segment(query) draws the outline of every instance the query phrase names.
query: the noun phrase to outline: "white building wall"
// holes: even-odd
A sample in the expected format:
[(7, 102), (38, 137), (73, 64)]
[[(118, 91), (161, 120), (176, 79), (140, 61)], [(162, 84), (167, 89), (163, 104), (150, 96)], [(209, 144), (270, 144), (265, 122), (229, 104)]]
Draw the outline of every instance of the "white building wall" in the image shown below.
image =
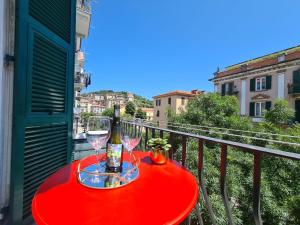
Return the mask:
[(0, 0), (0, 96), (1, 94), (0, 101), (0, 208), (7, 207), (9, 202), (10, 180), (11, 152), (11, 140), (12, 118), (13, 89), (13, 69), (14, 65), (12, 61), (9, 64), (5, 65), (3, 60), (6, 54), (13, 56), (14, 54), (14, 46), (15, 14), (15, 0)]

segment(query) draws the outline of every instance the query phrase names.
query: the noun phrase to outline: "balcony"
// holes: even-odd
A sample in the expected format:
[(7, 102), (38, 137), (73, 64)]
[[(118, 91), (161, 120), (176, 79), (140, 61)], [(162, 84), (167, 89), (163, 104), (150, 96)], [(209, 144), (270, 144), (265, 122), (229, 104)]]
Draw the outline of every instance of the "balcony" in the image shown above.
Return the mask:
[(75, 75), (74, 82), (75, 86), (74, 86), (76, 91), (79, 91), (84, 88), (91, 84), (91, 75), (86, 73), (78, 73)]
[(288, 84), (288, 94), (296, 96), (300, 96), (300, 84)]
[(90, 23), (91, 19), (91, 1), (89, 0), (77, 0), (77, 4), (76, 23), (76, 32), (78, 36), (85, 38), (87, 38), (89, 34)]
[[(145, 131), (138, 149), (143, 149), (147, 148), (146, 144), (150, 137), (158, 137), (167, 138), (172, 145), (169, 155), (171, 158), (179, 162), (191, 171), (198, 178), (201, 195), (199, 202), (196, 206), (195, 213), (192, 218), (192, 224), (236, 224), (236, 210), (240, 207), (246, 206), (248, 214), (247, 218), (248, 224), (252, 224), (261, 225), (265, 216), (264, 207), (269, 207), (264, 204), (264, 199), (269, 197), (263, 193), (267, 190), (266, 183), (265, 176), (271, 176), (265, 172), (267, 162), (278, 168), (277, 164), (284, 162), (288, 164), (300, 162), (300, 154), (288, 152), (250, 145), (232, 141), (219, 139), (201, 135), (202, 134), (189, 133), (177, 130), (161, 128), (146, 122), (142, 124), (146, 130)], [(247, 184), (242, 190), (250, 194), (248, 197), (235, 196), (237, 187), (232, 187), (232, 179), (225, 175), (233, 174), (237, 177), (233, 178), (239, 180), (245, 179)], [(127, 121), (122, 121), (124, 128), (133, 131), (137, 129), (138, 123)], [(233, 170), (232, 166), (235, 162), (238, 165), (247, 164), (247, 171), (239, 171)], [(213, 165), (216, 170), (209, 170), (212, 154), (215, 159), (219, 160), (219, 165)], [(217, 200), (221, 202), (223, 209), (215, 208), (213, 203)], [(239, 157), (245, 156), (248, 160), (244, 161), (240, 158), (232, 158), (232, 153), (238, 154)], [(281, 179), (280, 172), (276, 173), (276, 169), (271, 179)], [(219, 187), (212, 187), (212, 180), (218, 180)], [(220, 209), (225, 217), (220, 223)], [(85, 149), (79, 153), (87, 155), (89, 151)], [(194, 146), (195, 151), (191, 155), (191, 146)], [(279, 166), (283, 171), (289, 169)], [(75, 156), (79, 154), (78, 151)]]

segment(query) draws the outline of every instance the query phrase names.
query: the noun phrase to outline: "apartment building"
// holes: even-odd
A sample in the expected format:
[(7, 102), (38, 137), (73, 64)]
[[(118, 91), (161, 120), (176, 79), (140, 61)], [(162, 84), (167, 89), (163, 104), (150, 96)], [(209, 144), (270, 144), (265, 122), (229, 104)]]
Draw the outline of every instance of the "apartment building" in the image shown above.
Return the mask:
[(214, 83), (215, 91), (223, 95), (235, 95), (239, 99), (240, 105), (240, 111), (241, 115), (250, 116), (254, 122), (258, 122), (262, 121), (264, 110), (267, 110), (271, 108), (277, 98), (285, 99), (289, 102), (289, 106), (295, 109), (295, 115), (296, 121), (300, 122), (300, 46), (295, 47), (284, 50), (253, 59), (237, 64), (228, 67), (224, 70), (215, 72), (214, 77), (210, 80)]
[(178, 90), (174, 91), (173, 91), (155, 96), (153, 97), (154, 101), (154, 115), (153, 120), (154, 122), (158, 122), (160, 125), (165, 126), (167, 121), (167, 113), (168, 109), (170, 109), (177, 114), (179, 114), (183, 111), (185, 111), (187, 105), (189, 100), (199, 94), (204, 93), (202, 92), (197, 90), (193, 90), (190, 92)]
[(87, 38), (88, 38), (90, 26), (91, 18), (91, 0), (76, 0), (76, 24), (75, 55), (74, 78), (74, 107), (73, 111), (74, 115), (74, 123), (73, 127), (74, 131), (77, 131), (78, 121), (82, 110), (80, 107), (81, 91), (89, 85), (91, 84), (91, 74), (86, 72), (84, 68), (85, 64), (85, 54), (81, 50), (82, 41)]

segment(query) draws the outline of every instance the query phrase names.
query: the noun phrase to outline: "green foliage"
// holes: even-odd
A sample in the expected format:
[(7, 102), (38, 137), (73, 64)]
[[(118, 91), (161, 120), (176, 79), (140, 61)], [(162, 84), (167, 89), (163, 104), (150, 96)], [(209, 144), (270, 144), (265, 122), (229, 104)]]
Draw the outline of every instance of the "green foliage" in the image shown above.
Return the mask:
[(94, 116), (97, 114), (94, 113), (82, 112), (80, 115), (81, 120), (83, 124), (87, 124), (88, 120), (90, 116)]
[(134, 103), (132, 102), (128, 102), (125, 108), (125, 113), (130, 115), (132, 116), (136, 115), (135, 114), (136, 109)]
[(137, 107), (144, 108), (153, 108), (153, 101), (145, 98), (141, 96), (134, 94), (134, 101), (137, 106)]
[(147, 119), (147, 115), (146, 112), (143, 111), (139, 108), (136, 112), (135, 117), (138, 118), (143, 119)]
[(265, 120), (274, 124), (280, 125), (282, 124), (286, 124), (290, 121), (294, 119), (295, 113), (293, 109), (288, 106), (288, 101), (283, 99), (277, 99), (274, 104), (274, 108), (273, 106), (269, 111), (265, 111), (264, 116)]
[(112, 108), (107, 108), (109, 109), (105, 109), (102, 113), (102, 114), (100, 115), (105, 116), (112, 118), (114, 115), (114, 109)]
[(124, 114), (121, 115), (121, 117), (123, 120), (130, 121), (133, 119), (133, 116), (129, 114), (124, 113)]
[(172, 147), (170, 146), (172, 145), (168, 144), (168, 140), (167, 139), (157, 138), (151, 138), (147, 143), (148, 147), (149, 147), (153, 150), (158, 150), (156, 149), (167, 151)]
[[(267, 121), (253, 125), (248, 118), (239, 116), (239, 105), (235, 96), (221, 96), (217, 94), (207, 94), (198, 96), (189, 102), (187, 110), (180, 115), (176, 115), (170, 111), (167, 114), (170, 121), (176, 123), (198, 125), (214, 127), (220, 127), (238, 130), (253, 131), (252, 136), (264, 139), (274, 139), (280, 141), (300, 143), (300, 124), (296, 124), (287, 129), (283, 128), (282, 123), (286, 123), (291, 117), (291, 112), (286, 107), (286, 103), (277, 100), (273, 108), (267, 116)], [(299, 224), (300, 216), (300, 178), (299, 174), (300, 168), (300, 163), (296, 161), (263, 155), (261, 166), (261, 211), (264, 224), (291, 225)], [(252, 206), (253, 198), (252, 194), (253, 188), (253, 155), (244, 152), (240, 149), (228, 147), (227, 164), (227, 180), (228, 194), (235, 224), (242, 225), (248, 225), (253, 224), (253, 210)], [(217, 224), (224, 225), (228, 223), (220, 191), (220, 145), (206, 142), (204, 146), (204, 168), (203, 175), (210, 201), (217, 219)], [(226, 130), (221, 131), (216, 128), (209, 131), (204, 131), (194, 130), (198, 134), (245, 143), (300, 153), (299, 146), (280, 144), (264, 140), (255, 140), (251, 138), (243, 137), (236, 137), (226, 134)], [(187, 157), (186, 166), (196, 177), (198, 174), (198, 143), (194, 140), (189, 140), (187, 147)], [(204, 220), (204, 224), (211, 224), (203, 199), (200, 199), (202, 215)], [(182, 148), (179, 143), (178, 149), (175, 153), (175, 158), (180, 162)], [(243, 135), (250, 134), (238, 131), (230, 131), (231, 134)], [(282, 111), (288, 113), (281, 119), (273, 119), (281, 116)], [(272, 134), (283, 134), (288, 136), (276, 136)], [(192, 220), (196, 219), (195, 214)], [(299, 138), (291, 137), (290, 136), (295, 136)], [(190, 132), (189, 130), (182, 130)]]

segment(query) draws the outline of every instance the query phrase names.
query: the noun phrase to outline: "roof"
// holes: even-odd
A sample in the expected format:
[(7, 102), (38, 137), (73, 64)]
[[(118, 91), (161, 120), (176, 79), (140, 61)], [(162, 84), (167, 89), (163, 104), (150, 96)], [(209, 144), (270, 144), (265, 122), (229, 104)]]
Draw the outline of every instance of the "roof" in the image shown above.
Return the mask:
[(172, 91), (164, 94), (158, 95), (153, 97), (154, 99), (159, 98), (172, 96), (179, 95), (179, 96), (192, 97), (196, 96), (196, 94), (193, 94), (190, 92), (179, 90), (175, 90), (177, 91)]
[[(295, 47), (294, 47), (283, 50), (266, 55), (256, 58), (249, 60), (236, 64), (226, 67), (226, 69), (222, 71), (215, 73), (215, 77), (211, 80), (218, 78), (224, 77), (236, 74), (243, 72), (254, 70), (286, 62), (295, 60), (300, 59), (300, 45)], [(278, 57), (283, 55), (286, 56), (284, 60), (280, 62), (278, 61)]]

